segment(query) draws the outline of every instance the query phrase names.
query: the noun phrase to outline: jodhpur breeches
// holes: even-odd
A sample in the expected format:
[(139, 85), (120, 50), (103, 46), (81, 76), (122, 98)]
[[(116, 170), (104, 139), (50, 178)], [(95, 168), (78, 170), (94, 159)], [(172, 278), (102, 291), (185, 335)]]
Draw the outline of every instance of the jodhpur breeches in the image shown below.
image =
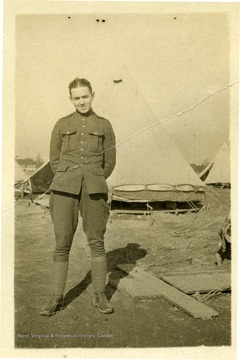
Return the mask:
[(104, 240), (104, 236), (109, 215), (109, 208), (106, 202), (107, 200), (107, 194), (88, 194), (83, 181), (83, 183), (80, 195), (74, 195), (62, 192), (52, 191), (50, 198), (50, 212), (54, 227), (56, 246), (53, 260), (59, 262), (64, 262), (68, 261), (70, 251), (73, 239), (78, 224), (79, 210), (82, 217), (82, 226), (87, 238), (90, 248), (92, 257), (96, 257), (105, 255)]

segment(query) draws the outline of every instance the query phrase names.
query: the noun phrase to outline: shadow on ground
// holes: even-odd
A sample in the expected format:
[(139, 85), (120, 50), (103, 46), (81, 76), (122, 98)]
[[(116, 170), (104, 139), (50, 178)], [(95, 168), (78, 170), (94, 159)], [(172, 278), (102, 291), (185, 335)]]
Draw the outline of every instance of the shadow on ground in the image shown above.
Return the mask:
[[(122, 277), (128, 275), (116, 270), (116, 265), (121, 264), (136, 264), (136, 261), (146, 256), (147, 252), (145, 249), (141, 248), (139, 244), (135, 243), (128, 243), (125, 248), (120, 248), (107, 252), (107, 270), (109, 274), (109, 280), (106, 286), (106, 294), (109, 301), (116, 290), (117, 286), (113, 287), (110, 283), (111, 279), (115, 279), (116, 286)], [(83, 280), (77, 285), (68, 291), (64, 298), (64, 306), (65, 308), (73, 301), (83, 293), (92, 282), (91, 277), (91, 271), (88, 271)]]

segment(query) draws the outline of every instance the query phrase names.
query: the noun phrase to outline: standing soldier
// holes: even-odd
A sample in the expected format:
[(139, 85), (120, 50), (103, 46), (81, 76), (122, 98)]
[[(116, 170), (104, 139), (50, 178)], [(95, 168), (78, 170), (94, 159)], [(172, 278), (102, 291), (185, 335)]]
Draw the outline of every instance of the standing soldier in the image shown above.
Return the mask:
[(107, 270), (106, 256), (104, 244), (104, 236), (109, 215), (109, 208), (107, 203), (108, 191), (106, 180), (111, 174), (115, 166), (116, 158), (115, 136), (110, 121), (96, 115), (92, 109), (92, 103), (95, 97), (90, 82), (85, 79), (76, 78), (69, 85), (70, 99), (76, 110), (74, 113), (58, 120), (52, 132), (50, 147), (50, 163), (55, 175), (51, 185), (50, 212), (54, 227), (56, 245), (53, 260), (53, 291), (50, 300), (39, 313), (44, 316), (54, 315), (63, 305), (63, 295), (67, 278), (69, 255), (74, 235), (77, 227), (79, 210), (82, 217), (82, 226), (87, 238), (91, 253), (91, 269), (92, 283), (94, 292), (93, 303), (101, 313), (111, 313), (113, 310), (105, 295), (105, 286)]

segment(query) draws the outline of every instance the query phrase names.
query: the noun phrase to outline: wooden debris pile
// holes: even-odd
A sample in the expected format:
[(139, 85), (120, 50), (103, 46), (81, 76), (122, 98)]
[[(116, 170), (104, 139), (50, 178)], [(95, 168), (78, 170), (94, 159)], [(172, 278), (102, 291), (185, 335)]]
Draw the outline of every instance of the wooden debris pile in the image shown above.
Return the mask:
[[(229, 272), (220, 270), (214, 271), (197, 272), (189, 273), (171, 273), (165, 274), (160, 278), (158, 278), (152, 274), (145, 271), (139, 267), (132, 264), (119, 264), (114, 278), (110, 279), (110, 283), (119, 290), (127, 293), (133, 297), (153, 297), (162, 296), (168, 301), (195, 318), (208, 319), (219, 315), (218, 312), (203, 304), (203, 302), (215, 296), (220, 292), (228, 290), (231, 288), (231, 277)], [(204, 293), (205, 295), (201, 297), (200, 293)], [(194, 294), (194, 296), (190, 296), (190, 294)]]

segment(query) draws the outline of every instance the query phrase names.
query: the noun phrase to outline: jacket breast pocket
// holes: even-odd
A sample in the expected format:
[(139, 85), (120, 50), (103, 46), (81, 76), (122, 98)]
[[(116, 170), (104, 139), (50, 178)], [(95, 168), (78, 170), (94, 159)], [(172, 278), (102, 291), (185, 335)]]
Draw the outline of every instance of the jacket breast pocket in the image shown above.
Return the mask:
[(103, 150), (103, 146), (104, 134), (101, 132), (89, 132), (88, 135), (88, 147), (89, 151), (97, 152), (101, 152)]
[(62, 138), (62, 151), (71, 151), (75, 150), (76, 146), (76, 129), (66, 129), (61, 132)]

